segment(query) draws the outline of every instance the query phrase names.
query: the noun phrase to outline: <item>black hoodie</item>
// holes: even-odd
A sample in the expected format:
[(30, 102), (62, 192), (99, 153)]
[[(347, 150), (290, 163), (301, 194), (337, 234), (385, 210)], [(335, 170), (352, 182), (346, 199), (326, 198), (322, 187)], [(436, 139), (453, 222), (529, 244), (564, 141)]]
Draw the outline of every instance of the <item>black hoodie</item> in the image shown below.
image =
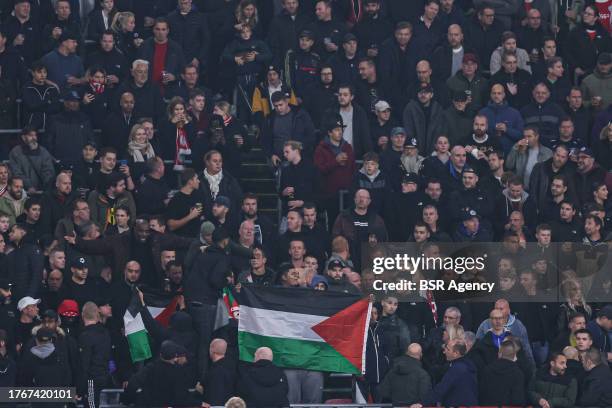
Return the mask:
[(525, 405), (525, 380), (523, 372), (514, 361), (510, 361), (506, 359), (498, 359), (484, 368), (483, 372), (480, 379), (480, 390), (479, 395), (480, 403), (484, 405), (501, 405), (505, 404), (519, 406)]
[(284, 371), (269, 360), (260, 360), (255, 363), (244, 365), (239, 368), (239, 377), (237, 381), (238, 388), (237, 392), (245, 401), (249, 408), (261, 408), (284, 407), (289, 405), (287, 397), (288, 389), (288, 383)]

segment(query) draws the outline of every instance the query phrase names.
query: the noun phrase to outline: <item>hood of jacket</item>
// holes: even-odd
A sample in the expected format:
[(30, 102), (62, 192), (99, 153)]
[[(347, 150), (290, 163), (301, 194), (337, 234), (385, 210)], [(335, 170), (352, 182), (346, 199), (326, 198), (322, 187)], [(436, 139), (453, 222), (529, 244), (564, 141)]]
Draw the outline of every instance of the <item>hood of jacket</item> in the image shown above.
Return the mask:
[[(522, 205), (525, 201), (526, 201), (529, 196), (529, 194), (523, 190), (522, 195), (520, 201)], [(509, 195), (509, 189), (507, 188), (503, 190), (502, 193), (506, 198), (507, 200), (512, 201)], [(512, 315), (511, 316), (512, 318)]]
[(45, 359), (49, 357), (55, 350), (55, 347), (53, 343), (45, 343), (47, 344), (38, 345), (31, 348), (31, 353), (40, 359)]
[(182, 311), (176, 311), (170, 318), (169, 323), (171, 327), (177, 331), (182, 332), (192, 331), (192, 320), (191, 316), (187, 313)]
[(394, 360), (393, 365), (393, 371), (400, 375), (408, 375), (412, 373), (418, 369), (423, 367), (421, 361), (409, 356), (400, 356)]

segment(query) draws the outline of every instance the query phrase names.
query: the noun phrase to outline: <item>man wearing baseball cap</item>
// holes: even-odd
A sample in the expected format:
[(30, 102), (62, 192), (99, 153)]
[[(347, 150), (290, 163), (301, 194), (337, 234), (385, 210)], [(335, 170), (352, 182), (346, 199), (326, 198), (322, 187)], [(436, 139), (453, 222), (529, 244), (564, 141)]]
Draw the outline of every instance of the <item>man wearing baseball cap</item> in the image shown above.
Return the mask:
[(94, 282), (95, 278), (88, 276), (89, 272), (89, 264), (87, 258), (80, 256), (72, 259), (70, 263), (71, 279), (66, 280), (62, 289), (62, 299), (73, 299), (76, 301), (80, 309), (87, 301), (95, 301), (99, 295), (97, 286)]
[(451, 93), (458, 92), (462, 92), (466, 93), (468, 102), (467, 110), (473, 113), (477, 112), (484, 104), (488, 97), (488, 81), (479, 73), (479, 61), (477, 55), (473, 53), (467, 53), (463, 56), (461, 68), (456, 74), (447, 80), (447, 85)]
[(357, 37), (352, 33), (349, 32), (344, 35), (342, 39), (342, 48), (328, 60), (329, 64), (333, 67), (337, 80), (339, 84), (355, 84), (359, 77), (358, 64), (359, 57), (357, 53), (358, 45)]
[(385, 150), (381, 154), (381, 170), (386, 173), (390, 188), (394, 191), (400, 190), (401, 178), (404, 172), (401, 167), (402, 166), (401, 159), (403, 153), (406, 140), (408, 135), (405, 128), (401, 127), (395, 127), (391, 129), (390, 136), (390, 142)]
[(20, 314), (15, 329), (15, 338), (16, 350), (19, 352), (23, 346), (28, 342), (32, 335), (32, 328), (39, 323), (39, 311), (38, 304), (40, 303), (40, 299), (35, 299), (29, 296), (25, 296), (18, 301), (17, 308)]
[(318, 170), (321, 176), (321, 187), (322, 193), (326, 202), (325, 206), (328, 211), (328, 216), (332, 221), (338, 213), (337, 193), (340, 190), (349, 188), (353, 175), (356, 170), (355, 158), (352, 146), (343, 139), (343, 133), (344, 125), (342, 117), (337, 113), (331, 113), (323, 120), (323, 131), (325, 135), (315, 150), (314, 159), (314, 163)]
[[(310, 21), (310, 17), (303, 9), (299, 1), (282, 1), (282, 11), (274, 16), (271, 22), (268, 33), (268, 43), (272, 51), (276, 61), (283, 61), (286, 55), (289, 50), (297, 50), (299, 46), (294, 34), (303, 32), (303, 30)], [(315, 35), (311, 32), (313, 40)]]
[(383, 152), (389, 144), (391, 130), (399, 125), (398, 121), (396, 119), (392, 114), (391, 107), (386, 100), (380, 100), (375, 103), (374, 108), (375, 119), (371, 120), (371, 126), (370, 131), (373, 141), (376, 141), (374, 148), (379, 153)]
[(606, 171), (597, 164), (596, 165), (593, 151), (588, 147), (583, 147), (577, 151), (578, 160), (577, 165), (577, 170), (574, 176), (574, 183), (577, 197), (579, 201), (579, 206), (587, 202), (592, 200), (591, 188), (596, 183), (604, 182), (606, 175)]
[(467, 208), (462, 211), (462, 222), (459, 224), (454, 232), (452, 237), (454, 242), (491, 242), (493, 238), (492, 233), (482, 225), (480, 215), (473, 209)]
[(444, 125), (442, 120), (443, 108), (434, 98), (434, 89), (430, 83), (422, 82), (417, 88), (417, 99), (409, 102), (403, 112), (403, 123), (409, 135), (417, 139), (419, 151), (428, 156), (433, 150), (436, 136), (444, 133)]
[[(85, 73), (82, 60), (76, 53), (79, 40), (79, 36), (75, 32), (70, 29), (63, 29), (57, 26), (51, 27), (47, 25), (46, 30), (50, 30), (61, 33), (55, 38), (50, 37), (48, 46), (50, 50), (41, 60), (47, 68), (48, 74), (48, 79), (57, 84), (62, 90), (70, 86), (77, 86), (84, 82), (83, 78)], [(56, 3), (63, 9), (69, 3), (65, 0)], [(58, 47), (53, 49), (56, 45)]]
[[(281, 58), (285, 60), (285, 67), (287, 67), (285, 74), (287, 85), (295, 91), (298, 97), (302, 98), (309, 87), (317, 83), (317, 72), (319, 71), (321, 63), (321, 57), (312, 50), (315, 43), (315, 35), (312, 31), (304, 29), (299, 33), (298, 44), (287, 51), (285, 56)], [(290, 36), (295, 36), (295, 33)]]

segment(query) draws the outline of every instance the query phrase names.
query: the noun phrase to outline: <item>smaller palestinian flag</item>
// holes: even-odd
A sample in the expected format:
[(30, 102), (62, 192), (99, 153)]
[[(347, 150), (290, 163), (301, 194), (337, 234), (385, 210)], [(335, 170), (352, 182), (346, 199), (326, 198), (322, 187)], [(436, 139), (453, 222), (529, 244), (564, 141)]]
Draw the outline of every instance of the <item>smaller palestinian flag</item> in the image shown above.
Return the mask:
[[(124, 323), (125, 335), (127, 338), (131, 356), (133, 362), (143, 361), (152, 357), (152, 354), (147, 331), (140, 312), (140, 303), (137, 292), (133, 292), (132, 298), (124, 315)], [(147, 309), (153, 318), (163, 326), (168, 327), (170, 316), (175, 312), (178, 300), (178, 296), (169, 296), (162, 293), (148, 292), (144, 292), (144, 298)]]
[(233, 295), (230, 287), (224, 287), (222, 294), (222, 298), (218, 299), (215, 318), (214, 331), (228, 324), (231, 319), (238, 319), (239, 311), (239, 306)]
[(240, 360), (252, 362), (256, 349), (264, 346), (272, 349), (275, 363), (280, 367), (355, 374), (363, 374), (365, 370), (365, 354), (371, 307), (369, 300), (361, 297), (338, 292), (320, 291), (304, 288), (289, 288), (244, 286), (237, 295), (240, 305), (240, 314), (238, 330)]

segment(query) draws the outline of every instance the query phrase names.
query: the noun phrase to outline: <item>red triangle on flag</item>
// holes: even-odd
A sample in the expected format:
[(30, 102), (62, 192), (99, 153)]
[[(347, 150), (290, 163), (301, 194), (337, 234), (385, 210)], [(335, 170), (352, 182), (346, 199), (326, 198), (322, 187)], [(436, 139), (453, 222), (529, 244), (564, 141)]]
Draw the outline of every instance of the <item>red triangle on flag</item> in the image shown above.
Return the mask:
[(367, 325), (369, 324), (370, 312), (370, 303), (368, 299), (363, 299), (340, 311), (321, 322), (310, 328), (358, 369), (363, 371), (364, 365), (365, 348), (367, 339)]
[(169, 323), (170, 317), (175, 313), (178, 301), (178, 296), (175, 296), (170, 302), (164, 309), (161, 313), (153, 318), (158, 322), (164, 327), (168, 327)]

